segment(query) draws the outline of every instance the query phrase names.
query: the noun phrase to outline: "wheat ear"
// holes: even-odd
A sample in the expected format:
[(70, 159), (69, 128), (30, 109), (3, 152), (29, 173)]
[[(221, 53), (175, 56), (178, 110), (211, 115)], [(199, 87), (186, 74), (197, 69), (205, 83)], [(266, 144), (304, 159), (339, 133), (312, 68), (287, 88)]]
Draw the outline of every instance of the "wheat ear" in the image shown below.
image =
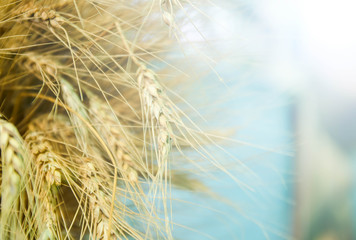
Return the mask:
[(52, 61), (50, 57), (41, 55), (35, 52), (29, 52), (17, 58), (17, 65), (22, 69), (26, 71), (26, 73), (30, 73), (34, 75), (38, 79), (42, 80), (45, 85), (58, 97), (60, 91), (59, 88), (59, 83), (57, 77), (58, 68), (56, 62)]
[(169, 111), (165, 103), (167, 100), (164, 95), (162, 88), (156, 78), (156, 74), (151, 70), (147, 68), (142, 64), (137, 71), (138, 83), (140, 87), (142, 96), (142, 100), (145, 107), (149, 112), (152, 118), (156, 120), (158, 131), (157, 141), (159, 156), (160, 159), (167, 159), (171, 148), (172, 134)]
[(27, 154), (25, 150), (23, 140), (15, 126), (9, 122), (0, 114), (0, 141), (1, 157), (2, 171), (1, 194), (1, 227), (0, 225), (1, 233), (1, 238), (4, 240), (6, 235), (11, 234), (9, 229), (16, 229), (16, 226), (11, 226), (16, 224), (13, 214), (18, 211), (19, 200), (19, 196), (21, 189), (21, 181), (24, 174), (24, 161), (27, 160)]
[[(85, 119), (89, 119), (86, 109), (83, 103), (80, 99), (70, 82), (64, 79), (64, 77), (60, 74), (58, 74), (58, 65), (54, 62), (48, 57), (41, 57), (37, 54), (31, 52), (19, 58), (18, 63), (21, 67), (29, 72), (34, 74), (37, 78), (42, 80), (51, 90), (56, 96), (59, 96), (59, 92), (61, 92), (64, 103), (74, 111), (80, 115)], [(83, 122), (77, 115), (72, 112), (68, 112), (72, 124), (75, 130), (75, 134), (77, 138), (80, 145), (85, 153), (87, 152), (87, 148), (89, 136), (89, 132), (84, 126)]]
[(130, 56), (137, 66), (138, 68), (136, 75), (144, 109), (144, 113), (150, 115), (151, 119), (156, 121), (158, 132), (157, 136), (158, 156), (159, 161), (158, 165), (160, 168), (162, 163), (166, 163), (168, 160), (168, 156), (171, 149), (172, 137), (173, 137), (172, 130), (170, 122), (172, 121), (171, 117), (170, 112), (165, 103), (168, 100), (164, 93), (163, 89), (157, 78), (157, 75), (151, 70), (146, 67), (144, 63), (139, 60), (131, 51), (131, 49), (123, 32), (119, 23), (116, 23), (116, 26), (121, 37), (124, 45)]
[(42, 203), (40, 210), (41, 214), (36, 217), (40, 239), (57, 239), (60, 233), (60, 230), (58, 226), (57, 209), (59, 195), (58, 190), (61, 184), (61, 167), (56, 161), (59, 157), (54, 153), (50, 144), (40, 133), (30, 128), (30, 131), (24, 140), (28, 143), (28, 145), (33, 158), (33, 162), (34, 186), (35, 192), (39, 195), (38, 203)]
[[(64, 77), (60, 74), (58, 74), (58, 64), (53, 61), (48, 57), (41, 57), (35, 53), (30, 52), (18, 60), (21, 67), (29, 72), (33, 73), (37, 78), (42, 80), (51, 90), (57, 97), (61, 91), (64, 103), (84, 119), (89, 119), (87, 111), (83, 103), (77, 94), (70, 82), (64, 79)], [(75, 130), (75, 134), (77, 138), (80, 145), (85, 153), (87, 153), (87, 148), (89, 136), (89, 132), (84, 125), (82, 120), (75, 114), (74, 115), (72, 111), (68, 113), (70, 117), (71, 122)]]
[[(57, 12), (53, 9), (49, 7), (47, 7), (37, 6), (36, 2), (34, 1), (35, 2), (30, 2), (21, 6), (15, 13), (16, 18), (21, 20), (24, 21), (45, 22), (50, 26), (55, 28), (59, 28), (61, 23), (63, 22), (63, 21)], [(56, 6), (56, 5), (50, 6), (53, 7), (62, 7), (66, 5), (68, 3), (63, 3)], [(57, 1), (60, 2), (62, 1)]]
[(85, 154), (88, 152), (88, 144), (90, 135), (88, 130), (82, 119), (76, 114), (78, 114), (84, 119), (89, 121), (89, 117), (85, 106), (77, 94), (73, 87), (69, 82), (62, 78), (60, 80), (62, 92), (62, 96), (65, 103), (73, 110), (77, 113), (69, 112), (71, 122), (75, 130), (75, 134), (82, 149)]
[(97, 171), (92, 163), (88, 159), (84, 159), (82, 164), (81, 173), (82, 178), (83, 190), (87, 195), (89, 202), (90, 219), (94, 222), (93, 233), (97, 239), (102, 239), (104, 240), (113, 239), (115, 234), (112, 230), (109, 234), (109, 217), (110, 215), (108, 211), (110, 205), (111, 199), (102, 189), (100, 186), (102, 178), (98, 177)]
[(119, 169), (121, 170), (121, 174), (127, 179), (132, 182), (138, 182), (138, 167), (132, 158), (130, 153), (128, 151), (128, 145), (126, 141), (125, 142), (124, 131), (121, 125), (110, 106), (94, 94), (87, 90), (86, 92), (89, 98), (89, 112), (91, 116), (91, 121), (96, 128), (103, 134), (103, 136), (118, 162)]
[(162, 16), (162, 18), (164, 22), (169, 28), (169, 34), (171, 35), (173, 30), (176, 28), (177, 28), (174, 18), (174, 7), (179, 6), (181, 6), (180, 2), (177, 0), (160, 0), (160, 4)]
[[(120, 24), (116, 22), (116, 26), (123, 43), (129, 55), (138, 68), (136, 73), (139, 90), (142, 102), (144, 116), (148, 120), (148, 124), (152, 126), (152, 135), (157, 135), (155, 142), (158, 148), (157, 165), (158, 169), (156, 177), (157, 181), (162, 181), (163, 177), (165, 178), (162, 194), (164, 197), (167, 193), (168, 189), (168, 175), (167, 177), (169, 160), (169, 154), (171, 150), (173, 134), (171, 124), (173, 120), (166, 104), (169, 100), (166, 96), (161, 85), (158, 80), (156, 74), (151, 70), (147, 68), (145, 64), (134, 55), (122, 30)], [(165, 218), (165, 225), (168, 236), (168, 238), (173, 238), (171, 234), (171, 229), (169, 225), (167, 203), (163, 203)], [(156, 129), (158, 133), (155, 133)]]

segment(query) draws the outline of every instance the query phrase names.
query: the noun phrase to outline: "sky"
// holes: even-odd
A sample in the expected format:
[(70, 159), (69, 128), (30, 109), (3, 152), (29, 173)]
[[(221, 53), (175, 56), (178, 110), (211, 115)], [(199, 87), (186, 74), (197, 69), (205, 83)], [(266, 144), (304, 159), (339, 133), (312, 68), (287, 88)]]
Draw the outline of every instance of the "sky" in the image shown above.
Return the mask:
[[(209, 209), (184, 207), (189, 212), (196, 211), (195, 217), (186, 219), (181, 215), (182, 221), (202, 233), (193, 232), (183, 228), (176, 229), (177, 236), (184, 236), (184, 239), (268, 239), (288, 239), (293, 233), (296, 181), (296, 150), (301, 143), (296, 141), (296, 113), (296, 109), (309, 95), (315, 103), (315, 114), (326, 136), (330, 136), (335, 145), (345, 151), (347, 156), (354, 154), (353, 145), (356, 141), (356, 128), (353, 120), (356, 115), (356, 53), (356, 29), (353, 25), (356, 21), (356, 2), (345, 0), (338, 1), (322, 0), (268, 0), (232, 1), (226, 1), (217, 8), (208, 9), (207, 21), (196, 22), (196, 26), (201, 27), (205, 39), (190, 26), (186, 26), (182, 29), (186, 34), (186, 42), (210, 40), (214, 45), (207, 54), (217, 55), (221, 57), (214, 68), (223, 78), (225, 82), (215, 89), (211, 96), (221, 95), (230, 91), (229, 100), (224, 102), (226, 108), (231, 109), (231, 114), (225, 118), (224, 125), (241, 126), (234, 139), (245, 144), (229, 149), (232, 154), (243, 161), (258, 178), (253, 177), (247, 173), (235, 173), (250, 185), (252, 190), (243, 189), (226, 176), (221, 175), (221, 182), (207, 182), (212, 188), (241, 208), (240, 210), (219, 203), (204, 196), (195, 196), (182, 193), (187, 201), (208, 205)], [(212, 73), (203, 80), (216, 83), (216, 74)]]

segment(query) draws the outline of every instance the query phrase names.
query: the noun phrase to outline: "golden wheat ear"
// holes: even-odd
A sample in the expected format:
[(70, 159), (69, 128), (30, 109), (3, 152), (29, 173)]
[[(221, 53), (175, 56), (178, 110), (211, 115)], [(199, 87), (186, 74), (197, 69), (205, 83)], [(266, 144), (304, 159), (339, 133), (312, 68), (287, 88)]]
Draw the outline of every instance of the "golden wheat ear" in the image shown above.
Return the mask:
[(30, 206), (36, 209), (34, 218), (38, 232), (39, 239), (57, 239), (61, 236), (58, 207), (59, 201), (59, 189), (62, 183), (62, 179), (61, 166), (58, 162), (58, 155), (54, 153), (50, 144), (40, 133), (30, 130), (25, 139), (29, 146), (32, 157), (32, 171), (34, 198), (35, 198), (34, 202), (35, 206)]
[[(142, 234), (129, 224), (125, 216), (133, 213), (121, 202), (124, 189), (116, 194), (113, 212), (111, 208), (113, 181), (113, 172), (109, 161), (101, 157), (102, 152), (95, 148), (91, 148), (90, 158), (78, 146), (78, 142), (68, 116), (61, 114), (50, 116), (44, 114), (31, 122), (26, 135), (26, 140), (34, 157), (32, 171), (34, 191), (42, 199), (43, 205), (30, 205), (29, 209), (35, 209), (33, 218), (36, 224), (37, 236), (61, 236), (65, 239), (64, 235), (71, 236), (75, 239), (87, 236), (93, 239), (115, 239), (130, 236), (136, 239), (142, 239)], [(110, 215), (112, 215), (112, 229), (109, 228)], [(47, 209), (52, 209), (55, 214), (49, 215)], [(46, 218), (36, 219), (38, 213)], [(38, 221), (45, 221), (41, 226)], [(43, 162), (44, 157), (49, 161)], [(52, 186), (49, 191), (47, 185)], [(68, 202), (63, 200), (68, 198)], [(53, 225), (54, 221), (58, 223)]]
[(0, 233), (2, 239), (12, 238), (16, 237), (17, 232), (19, 229), (19, 216), (18, 216), (20, 200), (20, 193), (21, 193), (24, 181), (25, 164), (28, 160), (26, 149), (24, 147), (24, 142), (17, 129), (13, 124), (8, 121), (0, 114), (0, 138), (1, 160), (2, 169), (1, 176), (2, 181), (1, 184), (1, 216)]
[(88, 109), (90, 118), (93, 125), (101, 135), (103, 140), (104, 140), (110, 149), (114, 156), (121, 175), (124, 179), (134, 183), (138, 183), (138, 171), (144, 168), (142, 161), (142, 157), (137, 153), (137, 150), (134, 145), (129, 143), (127, 135), (129, 134), (125, 129), (109, 103), (106, 102), (88, 90), (86, 90), (89, 100), (89, 109)]

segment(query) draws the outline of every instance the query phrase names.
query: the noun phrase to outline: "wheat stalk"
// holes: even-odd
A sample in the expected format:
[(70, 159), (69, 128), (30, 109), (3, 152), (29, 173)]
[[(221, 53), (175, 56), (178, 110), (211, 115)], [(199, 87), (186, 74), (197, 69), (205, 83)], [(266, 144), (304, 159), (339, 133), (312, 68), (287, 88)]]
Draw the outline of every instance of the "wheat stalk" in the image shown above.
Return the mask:
[(13, 214), (18, 211), (19, 199), (25, 168), (24, 162), (27, 161), (27, 154), (25, 150), (23, 141), (17, 129), (13, 124), (9, 122), (0, 114), (0, 141), (2, 173), (1, 192), (1, 225), (0, 223), (1, 238), (5, 238), (9, 234), (14, 234), (10, 232), (17, 226), (15, 218)]

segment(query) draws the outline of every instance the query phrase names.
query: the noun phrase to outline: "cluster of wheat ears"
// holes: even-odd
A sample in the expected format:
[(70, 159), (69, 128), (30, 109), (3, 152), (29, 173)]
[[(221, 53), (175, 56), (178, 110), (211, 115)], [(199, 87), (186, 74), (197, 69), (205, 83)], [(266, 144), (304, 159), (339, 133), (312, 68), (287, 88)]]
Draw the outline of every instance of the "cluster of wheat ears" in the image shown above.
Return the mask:
[(193, 189), (194, 180), (172, 169), (170, 165), (184, 158), (178, 154), (171, 156), (173, 152), (183, 154), (183, 148), (199, 149), (203, 136), (197, 127), (194, 131), (183, 123), (184, 112), (178, 109), (168, 96), (164, 83), (165, 75), (157, 73), (157, 65), (165, 65), (164, 56), (176, 41), (172, 34), (175, 30), (174, 15), (176, 10), (185, 9), (182, 2), (169, 0), (0, 0), (0, 119), (1, 175), (1, 208), (0, 239), (172, 239), (169, 200), (169, 194), (172, 183)]

